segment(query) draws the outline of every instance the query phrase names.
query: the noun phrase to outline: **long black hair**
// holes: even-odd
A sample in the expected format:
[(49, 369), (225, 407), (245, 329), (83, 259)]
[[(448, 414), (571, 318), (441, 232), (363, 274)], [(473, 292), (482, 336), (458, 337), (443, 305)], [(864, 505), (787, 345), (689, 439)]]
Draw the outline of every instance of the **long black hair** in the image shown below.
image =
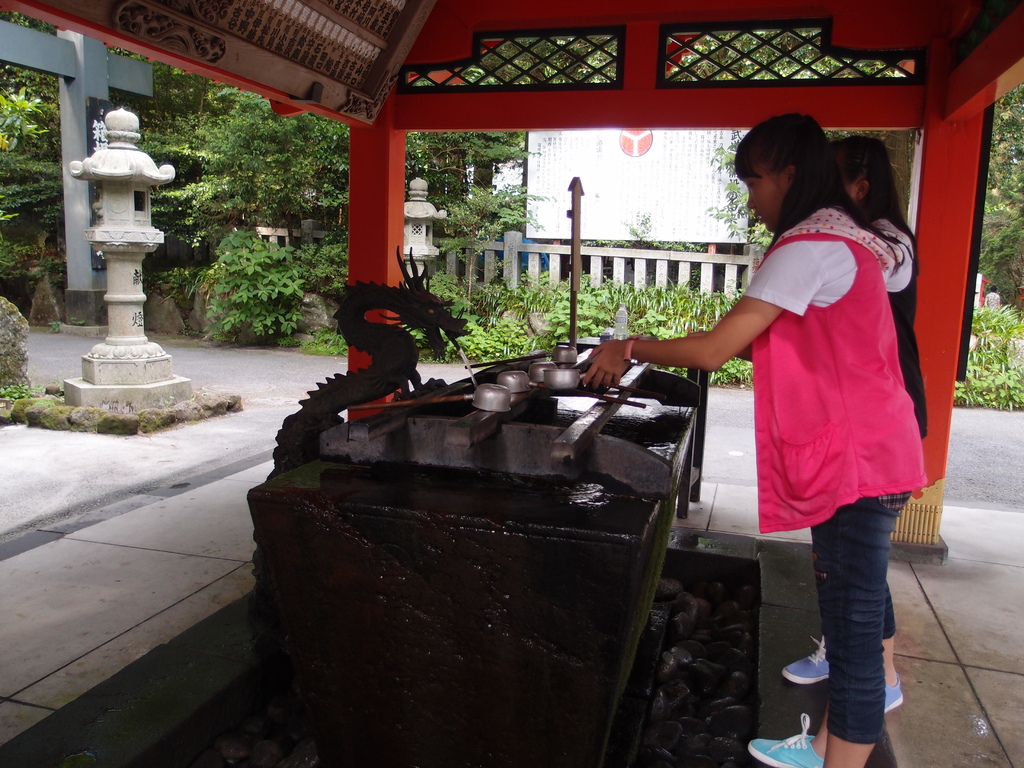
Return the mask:
[(757, 178), (760, 171), (779, 174), (792, 165), (795, 171), (793, 181), (782, 202), (779, 220), (772, 244), (785, 232), (821, 208), (834, 207), (843, 209), (860, 226), (870, 228), (868, 222), (846, 192), (829, 142), (819, 124), (810, 116), (791, 113), (770, 118), (751, 129), (739, 143), (735, 157), (735, 170), (740, 179)]
[(880, 139), (859, 135), (854, 135), (831, 143), (835, 158), (844, 184), (853, 184), (863, 179), (869, 182), (868, 192), (860, 206), (871, 223), (885, 218), (917, 244), (914, 235), (906, 221), (901, 205), (889, 155), (885, 145)]

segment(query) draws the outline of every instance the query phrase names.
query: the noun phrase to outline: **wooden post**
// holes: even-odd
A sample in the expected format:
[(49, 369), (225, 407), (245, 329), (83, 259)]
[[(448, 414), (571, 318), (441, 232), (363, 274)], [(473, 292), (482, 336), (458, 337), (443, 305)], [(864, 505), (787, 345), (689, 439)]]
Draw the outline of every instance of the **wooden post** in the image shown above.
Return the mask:
[(577, 339), (577, 298), (580, 287), (582, 267), (580, 223), (581, 199), (584, 193), (579, 177), (574, 177), (568, 187), (572, 195), (572, 208), (568, 213), (571, 219), (570, 297), (570, 317), (569, 340), (570, 345), (575, 346)]

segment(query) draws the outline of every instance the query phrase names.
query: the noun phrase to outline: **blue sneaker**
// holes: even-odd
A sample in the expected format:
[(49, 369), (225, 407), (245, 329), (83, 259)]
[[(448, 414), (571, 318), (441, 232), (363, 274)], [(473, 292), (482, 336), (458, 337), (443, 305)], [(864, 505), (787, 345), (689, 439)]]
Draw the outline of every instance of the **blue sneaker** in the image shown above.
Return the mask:
[(825, 657), (825, 639), (817, 640), (812, 638), (818, 647), (811, 655), (787, 665), (782, 672), (784, 678), (796, 684), (810, 684), (829, 678), (829, 664)]
[(885, 692), (885, 705), (884, 712), (887, 713), (903, 704), (903, 697), (901, 689), (901, 678), (897, 675), (897, 683), (893, 686), (886, 685)]
[(801, 714), (802, 733), (784, 740), (756, 739), (748, 743), (748, 752), (761, 763), (772, 768), (823, 768), (824, 760), (813, 751), (812, 744), (814, 737), (807, 734), (811, 720), (807, 714)]

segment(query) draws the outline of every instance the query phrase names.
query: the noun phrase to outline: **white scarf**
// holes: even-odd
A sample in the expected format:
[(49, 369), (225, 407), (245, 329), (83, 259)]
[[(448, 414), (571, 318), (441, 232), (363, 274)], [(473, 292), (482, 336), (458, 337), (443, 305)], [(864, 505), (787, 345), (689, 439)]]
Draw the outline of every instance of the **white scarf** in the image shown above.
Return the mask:
[(884, 274), (890, 274), (903, 260), (903, 250), (875, 233), (858, 226), (846, 212), (838, 208), (822, 208), (782, 234), (776, 244), (781, 244), (783, 240), (797, 235), (816, 234), (828, 234), (843, 237), (858, 243), (870, 250), (876, 258)]

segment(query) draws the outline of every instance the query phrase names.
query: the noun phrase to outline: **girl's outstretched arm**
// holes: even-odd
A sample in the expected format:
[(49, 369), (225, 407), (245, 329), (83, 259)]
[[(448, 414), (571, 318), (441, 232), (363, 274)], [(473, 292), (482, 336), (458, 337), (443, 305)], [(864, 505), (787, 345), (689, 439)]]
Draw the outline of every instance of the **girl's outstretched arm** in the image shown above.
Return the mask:
[(613, 387), (630, 364), (624, 359), (629, 346), (630, 358), (667, 367), (696, 368), (714, 372), (730, 359), (743, 353), (750, 345), (778, 316), (783, 310), (776, 305), (750, 297), (742, 297), (737, 303), (710, 331), (668, 340), (654, 340), (638, 339), (609, 341), (600, 345), (591, 356), (591, 364), (583, 379), (584, 384), (596, 387)]

